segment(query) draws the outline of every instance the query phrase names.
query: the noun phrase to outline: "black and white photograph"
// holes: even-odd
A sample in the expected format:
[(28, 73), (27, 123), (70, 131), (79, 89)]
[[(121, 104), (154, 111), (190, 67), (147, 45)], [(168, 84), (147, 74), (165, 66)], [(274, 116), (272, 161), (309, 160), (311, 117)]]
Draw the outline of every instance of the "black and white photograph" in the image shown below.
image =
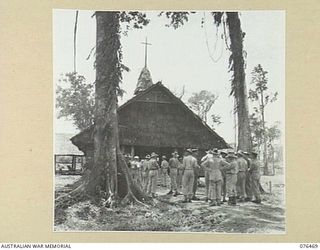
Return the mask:
[(55, 232), (84, 232), (119, 231), (231, 234), (286, 234), (286, 214), (285, 193), (286, 189), (285, 138), (285, 11), (277, 10), (228, 10), (150, 11), (53, 9), (52, 14), (54, 123), (53, 128), (54, 154), (53, 159), (54, 185), (53, 216)]

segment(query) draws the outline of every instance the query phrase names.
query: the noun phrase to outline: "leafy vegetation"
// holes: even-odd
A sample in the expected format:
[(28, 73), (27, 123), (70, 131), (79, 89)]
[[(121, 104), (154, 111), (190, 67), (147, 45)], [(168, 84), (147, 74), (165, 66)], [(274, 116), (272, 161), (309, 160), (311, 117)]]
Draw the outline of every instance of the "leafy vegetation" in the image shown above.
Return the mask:
[(263, 147), (263, 158), (264, 174), (268, 174), (268, 141), (268, 129), (266, 125), (265, 116), (265, 110), (268, 104), (273, 102), (277, 100), (277, 92), (273, 93), (269, 91), (268, 84), (268, 80), (267, 76), (268, 72), (264, 70), (259, 63), (252, 71), (252, 79), (250, 85), (251, 87), (249, 91), (249, 100), (251, 100), (254, 106), (253, 107), (254, 112), (251, 116), (251, 126), (253, 127), (253, 131), (254, 139), (258, 148)]
[(188, 100), (189, 107), (196, 112), (196, 113), (203, 121), (207, 122), (207, 117), (208, 113), (211, 109), (213, 105), (218, 98), (218, 96), (206, 90), (201, 90), (201, 91), (197, 93), (193, 93), (193, 94)]
[(58, 118), (65, 118), (72, 121), (75, 126), (81, 131), (87, 128), (93, 124), (94, 114), (94, 93), (93, 84), (86, 83), (85, 77), (75, 72), (67, 73), (59, 80), (60, 84), (57, 86), (56, 93), (56, 106), (58, 114)]

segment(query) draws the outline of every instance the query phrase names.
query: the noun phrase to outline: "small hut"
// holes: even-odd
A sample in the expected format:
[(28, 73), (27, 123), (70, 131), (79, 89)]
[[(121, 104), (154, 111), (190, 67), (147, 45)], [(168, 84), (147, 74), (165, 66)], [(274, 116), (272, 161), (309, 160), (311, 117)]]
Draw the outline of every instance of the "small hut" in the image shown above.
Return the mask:
[(64, 174), (73, 174), (80, 173), (82, 168), (84, 164), (84, 157), (83, 152), (79, 151), (76, 146), (71, 143), (69, 138), (73, 135), (72, 134), (60, 133), (56, 133), (55, 136), (55, 150), (54, 154), (55, 172), (63, 171)]
[[(177, 97), (167, 88), (160, 82), (153, 84), (148, 70), (145, 66), (140, 75), (134, 97), (118, 108), (119, 134), (120, 146), (123, 153), (128, 153), (132, 155), (137, 155), (143, 158), (147, 153), (156, 152), (160, 155), (166, 155), (168, 158), (175, 149), (181, 155), (186, 148), (195, 148), (199, 149), (199, 156), (203, 155), (205, 150), (212, 148), (229, 148), (228, 144), (223, 139), (195, 114)], [(94, 148), (93, 143), (93, 126), (71, 138), (72, 143), (75, 145), (88, 156), (92, 156)]]

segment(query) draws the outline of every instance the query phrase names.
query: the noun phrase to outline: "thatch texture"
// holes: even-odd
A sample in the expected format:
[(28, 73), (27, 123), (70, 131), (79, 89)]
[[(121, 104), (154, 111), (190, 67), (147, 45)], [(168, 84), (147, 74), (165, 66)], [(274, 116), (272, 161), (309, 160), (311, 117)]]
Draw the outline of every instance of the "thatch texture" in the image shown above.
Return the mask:
[[(162, 152), (166, 148), (172, 149), (195, 148), (201, 149), (218, 148), (225, 148), (229, 147), (225, 141), (196, 115), (178, 98), (174, 95), (164, 86), (160, 82), (153, 85), (146, 90), (140, 93), (118, 108), (120, 141), (120, 145), (124, 146), (133, 146), (139, 148), (144, 148), (163, 149)], [(93, 150), (93, 141), (92, 137), (93, 127), (86, 130), (72, 138), (72, 142), (82, 151)]]
[(79, 155), (84, 154), (80, 151), (79, 151), (77, 147), (70, 142), (70, 138), (75, 134), (59, 133), (55, 133), (55, 135), (54, 142), (55, 140), (54, 146), (55, 144), (54, 154), (62, 154)]
[(139, 77), (138, 80), (137, 86), (134, 92), (134, 94), (137, 94), (143, 91), (144, 91), (153, 85), (153, 84), (150, 72), (147, 68), (148, 67), (144, 67), (141, 72)]

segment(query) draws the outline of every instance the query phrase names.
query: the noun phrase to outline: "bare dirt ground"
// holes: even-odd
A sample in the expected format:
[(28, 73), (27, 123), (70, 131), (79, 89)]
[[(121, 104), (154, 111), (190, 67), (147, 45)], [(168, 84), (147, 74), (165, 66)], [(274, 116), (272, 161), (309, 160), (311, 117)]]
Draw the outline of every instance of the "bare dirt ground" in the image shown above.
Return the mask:
[[(284, 178), (283, 174), (278, 176), (263, 176), (261, 179), (261, 184), (268, 193), (270, 180), (272, 183), (272, 193), (262, 195), (262, 204), (256, 204), (251, 202), (239, 203), (235, 206), (228, 206), (227, 204), (217, 207), (210, 207), (204, 200), (204, 187), (198, 187), (197, 196), (203, 200), (185, 204), (180, 201), (184, 198), (180, 195), (176, 197), (166, 194), (169, 188), (159, 187), (158, 195), (152, 206), (147, 207), (139, 205), (132, 205), (110, 209), (103, 207), (99, 207), (87, 201), (76, 204), (66, 209), (64, 214), (56, 216), (55, 221), (55, 231), (163, 231), (186, 232), (205, 232), (228, 233), (285, 233), (285, 217)], [(70, 184), (77, 180), (80, 176), (57, 176), (55, 181), (57, 193), (62, 193), (66, 191), (65, 185)]]

